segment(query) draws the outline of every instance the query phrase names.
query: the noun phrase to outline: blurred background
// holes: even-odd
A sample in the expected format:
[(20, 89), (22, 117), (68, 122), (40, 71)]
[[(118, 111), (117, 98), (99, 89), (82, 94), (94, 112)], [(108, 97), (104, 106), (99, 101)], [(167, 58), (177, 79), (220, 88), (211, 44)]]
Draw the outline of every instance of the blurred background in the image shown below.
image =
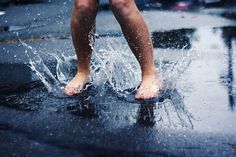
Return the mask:
[[(140, 9), (148, 8), (163, 9), (183, 10), (188, 10), (195, 7), (216, 7), (231, 6), (236, 4), (235, 0), (136, 0), (136, 2)], [(0, 0), (0, 5), (2, 6), (6, 6), (12, 4), (18, 4), (33, 3), (46, 2), (50, 2), (50, 0)], [(105, 8), (108, 7), (109, 3), (108, 0), (100, 0), (100, 2), (101, 6)]]

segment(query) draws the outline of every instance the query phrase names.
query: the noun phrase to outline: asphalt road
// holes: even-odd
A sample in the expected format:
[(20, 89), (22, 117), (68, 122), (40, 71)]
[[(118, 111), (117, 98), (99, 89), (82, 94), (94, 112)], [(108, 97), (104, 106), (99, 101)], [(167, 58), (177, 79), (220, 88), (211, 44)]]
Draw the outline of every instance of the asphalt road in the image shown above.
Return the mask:
[[(119, 85), (111, 83), (110, 75), (101, 70), (93, 77), (107, 83), (96, 87), (97, 81), (79, 97), (69, 98), (49, 93), (49, 89), (29, 67), (30, 60), (44, 62), (34, 62), (40, 73), (46, 78), (51, 88), (55, 82), (45, 70), (46, 66), (53, 75), (57, 75), (58, 70), (57, 65), (64, 67), (73, 64), (68, 61), (63, 61), (61, 65), (53, 56), (73, 56), (74, 52), (69, 29), (72, 1), (56, 0), (51, 2), (8, 7), (4, 9), (5, 14), (0, 16), (1, 25), (0, 42), (0, 131), (0, 153), (2, 157), (17, 156), (37, 156), (41, 157), (54, 156), (63, 156), (67, 157), (74, 156), (146, 156), (150, 157), (157, 156), (208, 156), (225, 157), (236, 156), (235, 87), (234, 76), (235, 72), (236, 32), (236, 22), (233, 16), (235, 9), (231, 8), (200, 9), (193, 12), (180, 12), (153, 10), (147, 10), (142, 13), (148, 24), (153, 39), (155, 50), (155, 63), (161, 70), (163, 77), (168, 81), (174, 83), (173, 88), (168, 87), (162, 101), (155, 103), (143, 104), (136, 102), (131, 102), (124, 98), (119, 97), (114, 89)], [(126, 44), (118, 24), (110, 11), (100, 11), (97, 17), (97, 35), (95, 51), (99, 54), (95, 60), (101, 58), (105, 64), (98, 64), (102, 70), (110, 66), (116, 70), (105, 69), (113, 74), (115, 82), (128, 75), (127, 88), (132, 85), (138, 85), (139, 77), (133, 79), (131, 74), (138, 74), (139, 70), (130, 72), (124, 62), (132, 62), (131, 67), (135, 63), (132, 56), (126, 55), (131, 53)], [(116, 67), (113, 63), (116, 63), (122, 67)], [(127, 56), (123, 60), (118, 57)]]

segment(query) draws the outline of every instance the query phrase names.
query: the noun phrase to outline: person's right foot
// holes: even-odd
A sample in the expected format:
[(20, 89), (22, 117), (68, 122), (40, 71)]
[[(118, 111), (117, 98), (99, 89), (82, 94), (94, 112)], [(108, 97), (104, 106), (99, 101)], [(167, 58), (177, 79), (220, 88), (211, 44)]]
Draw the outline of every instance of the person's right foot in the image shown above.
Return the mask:
[(145, 75), (144, 74), (143, 79), (139, 88), (136, 93), (135, 98), (139, 100), (145, 100), (155, 98), (158, 96), (159, 92), (161, 89), (163, 85), (163, 81), (158, 77), (158, 74), (156, 70), (152, 73), (154, 74)]
[(88, 79), (88, 74), (90, 73), (84, 72), (77, 72), (77, 73), (73, 79), (65, 86), (64, 93), (70, 96), (77, 94), (79, 94), (83, 89)]

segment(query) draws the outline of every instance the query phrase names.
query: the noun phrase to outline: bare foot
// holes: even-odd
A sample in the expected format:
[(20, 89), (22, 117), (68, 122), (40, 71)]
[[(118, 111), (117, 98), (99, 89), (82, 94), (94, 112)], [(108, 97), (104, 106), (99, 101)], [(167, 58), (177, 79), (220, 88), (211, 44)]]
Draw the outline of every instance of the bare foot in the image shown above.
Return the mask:
[(79, 94), (84, 87), (87, 81), (88, 77), (88, 73), (86, 72), (77, 72), (77, 73), (73, 79), (67, 84), (64, 90), (64, 93), (70, 96), (77, 94)]
[(140, 86), (135, 96), (136, 99), (149, 99), (157, 97), (160, 89), (162, 88), (163, 82), (163, 81), (158, 78), (157, 74), (152, 74), (154, 75), (148, 75), (144, 76)]

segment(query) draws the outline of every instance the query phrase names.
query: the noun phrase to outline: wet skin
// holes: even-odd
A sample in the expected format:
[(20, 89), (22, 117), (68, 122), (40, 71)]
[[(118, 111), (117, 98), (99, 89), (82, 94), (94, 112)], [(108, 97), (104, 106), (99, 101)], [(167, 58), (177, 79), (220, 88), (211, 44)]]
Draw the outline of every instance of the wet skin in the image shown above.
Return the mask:
[[(139, 88), (135, 96), (136, 99), (149, 99), (157, 96), (160, 89), (161, 89), (162, 83), (161, 79), (159, 77), (158, 72), (155, 66), (153, 56), (153, 45), (149, 33), (147, 26), (136, 5), (134, 0), (109, 0), (112, 11), (120, 25), (123, 33), (131, 49), (138, 61), (140, 65), (142, 73), (142, 80)], [(77, 73), (73, 79), (66, 85), (65, 90), (65, 94), (70, 95), (79, 94), (87, 81), (90, 70), (90, 62), (92, 50), (90, 43), (89, 34), (95, 32), (95, 22), (99, 1), (95, 0), (75, 0), (73, 12), (71, 20), (71, 28), (73, 44), (75, 48), (78, 61)]]

